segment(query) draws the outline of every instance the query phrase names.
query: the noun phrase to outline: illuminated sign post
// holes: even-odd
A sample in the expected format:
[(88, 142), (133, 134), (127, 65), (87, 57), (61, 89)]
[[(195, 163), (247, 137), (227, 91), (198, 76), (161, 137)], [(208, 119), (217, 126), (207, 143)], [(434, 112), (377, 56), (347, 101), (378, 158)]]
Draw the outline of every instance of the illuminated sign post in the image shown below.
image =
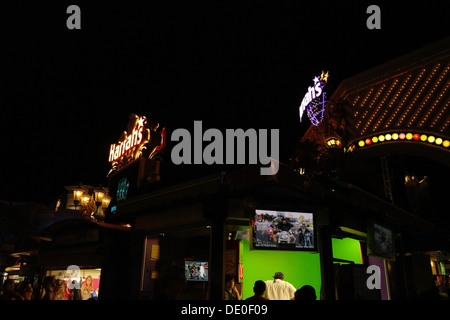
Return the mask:
[(300, 123), (302, 120), (305, 110), (308, 116), (308, 117), (313, 125), (316, 126), (322, 121), (325, 109), (326, 99), (326, 93), (324, 90), (325, 85), (327, 82), (328, 76), (328, 72), (324, 73), (323, 70), (320, 77), (316, 76), (313, 80), (315, 85), (309, 87), (307, 92), (304, 97), (299, 108)]
[(149, 184), (160, 180), (159, 173), (160, 165), (159, 152), (164, 148), (166, 139), (166, 128), (158, 130), (159, 124), (149, 120), (146, 117), (130, 114), (127, 130), (122, 133), (117, 142), (110, 145), (108, 159), (112, 167), (108, 174), (110, 195), (114, 195), (111, 206), (111, 212), (105, 216), (106, 221), (121, 212), (120, 202), (125, 201), (136, 194), (140, 188)]

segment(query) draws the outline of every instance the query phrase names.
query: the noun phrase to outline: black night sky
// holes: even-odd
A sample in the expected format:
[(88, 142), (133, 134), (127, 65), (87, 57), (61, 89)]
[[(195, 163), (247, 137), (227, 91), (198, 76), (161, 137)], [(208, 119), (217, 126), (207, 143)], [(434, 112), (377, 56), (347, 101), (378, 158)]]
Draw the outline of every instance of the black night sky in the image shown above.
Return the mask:
[[(164, 1), (145, 5), (130, 2), (110, 3), (30, 3), (19, 1), (13, 5), (0, 5), (2, 64), (1, 124), (0, 150), (2, 159), (0, 199), (8, 201), (35, 201), (48, 204), (62, 192), (64, 185), (107, 183), (109, 145), (116, 142), (126, 127), (131, 112), (157, 121), (168, 128), (168, 134), (178, 127), (193, 130), (193, 120), (203, 120), (203, 128), (280, 128), (280, 160), (285, 163), (308, 126), (298, 122), (298, 107), (313, 78), (323, 70), (330, 70), (330, 90), (337, 87), (342, 80), (428, 44), (449, 36), (449, 1), (393, 1), (389, 2), (345, 1), (240, 2), (236, 3), (209, 1), (176, 3)], [(372, 3), (381, 7), (381, 30), (368, 30), (366, 9)], [(81, 10), (81, 30), (68, 30), (66, 9), (71, 4), (78, 4)], [(184, 168), (187, 177), (202, 171), (205, 166), (191, 165)], [(170, 140), (165, 151), (165, 161), (170, 163)]]

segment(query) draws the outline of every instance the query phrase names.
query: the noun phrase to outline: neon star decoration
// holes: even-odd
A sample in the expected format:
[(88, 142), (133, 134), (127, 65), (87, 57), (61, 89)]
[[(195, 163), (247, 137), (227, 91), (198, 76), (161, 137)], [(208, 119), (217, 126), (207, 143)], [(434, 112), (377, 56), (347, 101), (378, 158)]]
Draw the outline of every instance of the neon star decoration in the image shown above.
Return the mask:
[(323, 70), (320, 77), (317, 76), (313, 78), (314, 85), (309, 87), (308, 91), (305, 95), (299, 108), (300, 123), (305, 111), (312, 124), (315, 126), (322, 122), (325, 110), (326, 102), (326, 92), (323, 90), (328, 80), (329, 72), (324, 73)]

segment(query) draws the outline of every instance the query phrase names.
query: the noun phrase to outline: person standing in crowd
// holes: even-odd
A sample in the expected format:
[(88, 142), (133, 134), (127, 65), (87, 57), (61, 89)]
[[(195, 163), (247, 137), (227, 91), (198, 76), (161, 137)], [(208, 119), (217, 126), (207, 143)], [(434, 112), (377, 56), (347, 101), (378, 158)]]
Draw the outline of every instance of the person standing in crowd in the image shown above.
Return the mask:
[(295, 296), (294, 300), (309, 301), (314, 301), (317, 299), (315, 290), (312, 286), (308, 285), (305, 285), (299, 289), (295, 292)]
[(263, 295), (266, 289), (266, 284), (265, 282), (261, 280), (257, 280), (257, 282), (256, 280), (253, 288), (254, 294), (254, 295), (246, 299), (247, 300), (270, 300), (267, 298), (263, 297)]
[(295, 295), (296, 289), (293, 285), (286, 281), (284, 281), (284, 274), (281, 272), (276, 272), (274, 276), (273, 275), (274, 280), (268, 280), (264, 283), (266, 283), (266, 292), (265, 296), (271, 300), (289, 300), (293, 299)]
[(32, 298), (33, 292), (33, 288), (31, 283), (25, 281), (21, 283), (18, 290), (20, 295), (25, 299), (23, 300), (31, 300)]
[(241, 297), (235, 285), (235, 281), (233, 276), (229, 274), (226, 274), (225, 277), (225, 285), (224, 300), (241, 300)]
[(50, 276), (46, 276), (43, 281), (43, 287), (41, 291), (41, 299), (44, 300), (54, 300), (54, 292), (55, 280), (54, 278)]
[(66, 285), (64, 280), (58, 279), (55, 281), (54, 294), (54, 300), (65, 300), (65, 293)]
[(24, 300), (24, 298), (19, 294), (15, 291), (15, 284), (13, 279), (7, 279), (4, 283), (2, 292), (0, 295), (0, 300)]
[(93, 279), (91, 275), (88, 275), (85, 281), (81, 287), (82, 299), (83, 300), (87, 300), (92, 297), (92, 292), (94, 291), (93, 286)]

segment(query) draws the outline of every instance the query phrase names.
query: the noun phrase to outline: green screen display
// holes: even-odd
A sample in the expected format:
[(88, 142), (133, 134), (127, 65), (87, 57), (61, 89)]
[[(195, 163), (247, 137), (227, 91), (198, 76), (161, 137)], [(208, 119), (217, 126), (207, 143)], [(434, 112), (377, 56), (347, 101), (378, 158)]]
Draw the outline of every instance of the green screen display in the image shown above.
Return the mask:
[(362, 264), (361, 249), (359, 241), (351, 238), (338, 239), (333, 238), (332, 240), (333, 258), (347, 260), (352, 261), (356, 264)]
[[(252, 250), (249, 249), (249, 241), (242, 241), (243, 256), (241, 256), (244, 268), (243, 291), (243, 300), (253, 295), (253, 287), (256, 280), (272, 280), (275, 272), (283, 272), (285, 276), (285, 280), (293, 284), (295, 288), (299, 289), (304, 285), (308, 284), (314, 287), (316, 291), (317, 299), (320, 299), (321, 279), (320, 255), (318, 253), (290, 251)], [(333, 253), (334, 258), (352, 261), (357, 264), (362, 264), (360, 242), (354, 239), (346, 238), (344, 239), (332, 239)]]
[(272, 280), (275, 272), (283, 272), (285, 276), (285, 280), (291, 283), (297, 289), (307, 284), (315, 288), (317, 297), (320, 297), (321, 278), (320, 261), (319, 253), (288, 251), (258, 250), (249, 251), (249, 241), (243, 241), (243, 259), (244, 269), (243, 292), (243, 300), (254, 295), (253, 288), (255, 281), (260, 280)]

